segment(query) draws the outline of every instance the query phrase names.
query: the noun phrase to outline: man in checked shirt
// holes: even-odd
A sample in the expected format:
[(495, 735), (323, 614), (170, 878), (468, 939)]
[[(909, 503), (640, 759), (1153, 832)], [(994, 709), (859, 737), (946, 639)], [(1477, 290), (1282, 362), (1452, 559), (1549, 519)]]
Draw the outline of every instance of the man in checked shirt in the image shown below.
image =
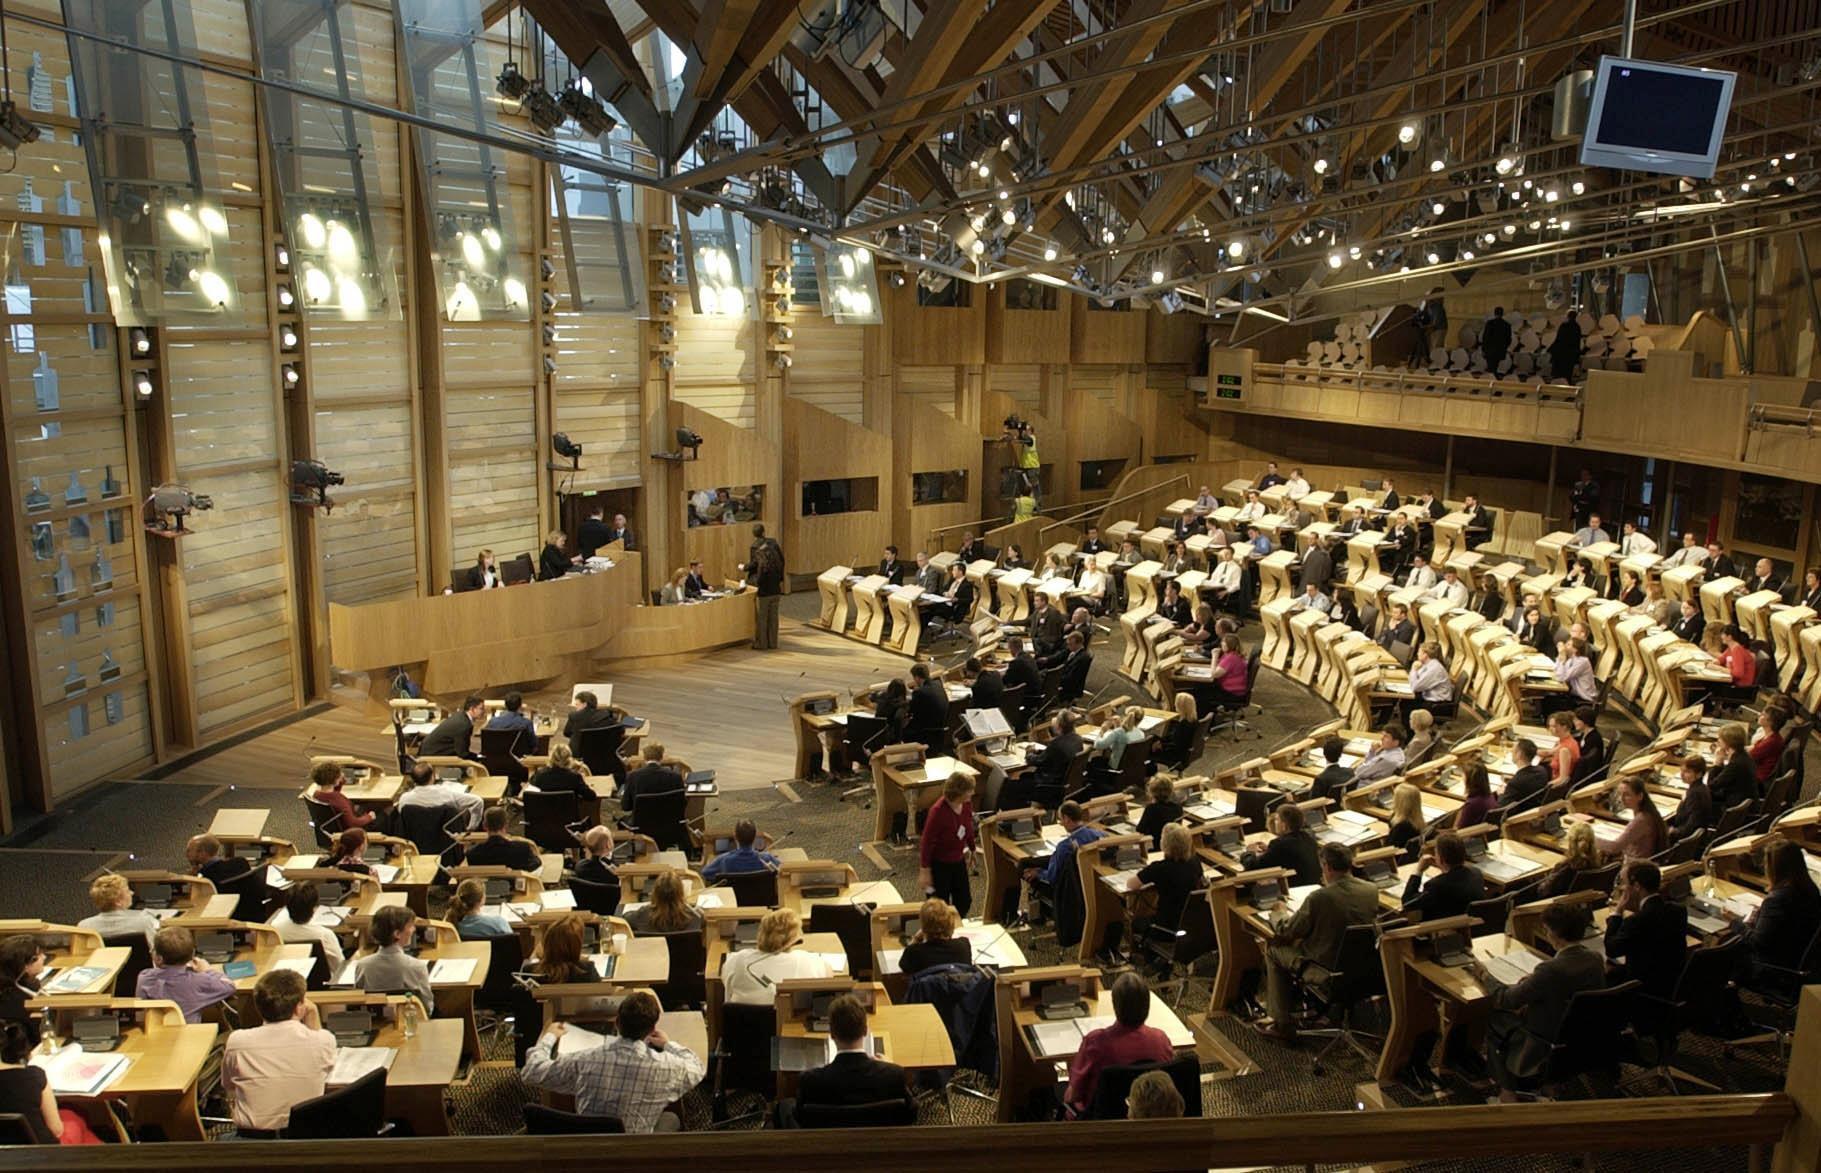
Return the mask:
[(662, 1009), (656, 997), (648, 990), (638, 990), (626, 996), (618, 1012), (617, 1035), (598, 1048), (554, 1057), (558, 1039), (565, 1034), (565, 1023), (551, 1026), (528, 1053), (521, 1075), (527, 1086), (574, 1096), (578, 1114), (619, 1117), (627, 1133), (679, 1130), (679, 1116), (665, 1109), (700, 1083), (706, 1071), (702, 1060), (688, 1048), (669, 1040), (657, 1026)]

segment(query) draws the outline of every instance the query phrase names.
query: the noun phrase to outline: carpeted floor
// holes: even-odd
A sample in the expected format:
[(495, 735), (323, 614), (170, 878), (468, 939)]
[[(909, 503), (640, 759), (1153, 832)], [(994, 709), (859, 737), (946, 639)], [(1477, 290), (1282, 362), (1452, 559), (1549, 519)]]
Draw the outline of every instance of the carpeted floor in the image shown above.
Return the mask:
[[(105, 867), (172, 865), (180, 859), (183, 839), (206, 826), (217, 809), (256, 802), (273, 807), (269, 832), (307, 843), (310, 834), (299, 803), (272, 800), (273, 780), (262, 779), (265, 795), (254, 801), (243, 791), (183, 782), (178, 780), (110, 783), (90, 790), (52, 816), (35, 820), (0, 848), (1, 913), (73, 920), (85, 914), (86, 879)], [(1212, 1117), (1247, 1117), (1299, 1111), (1351, 1111), (1359, 1107), (1359, 1086), (1372, 1078), (1367, 1064), (1344, 1046), (1331, 1052), (1320, 1076), (1312, 1072), (1313, 1046), (1287, 1047), (1265, 1039), (1234, 1018), (1215, 1018), (1214, 1027), (1231, 1048), (1251, 1058), (1256, 1073), (1204, 1080), (1203, 1112)], [(768, 787), (724, 792), (716, 807), (717, 822), (747, 817), (815, 857), (848, 860), (864, 879), (892, 878), (907, 895), (915, 885), (915, 858), (909, 849), (885, 851), (894, 869), (883, 873), (858, 847), (870, 834), (872, 813), (862, 801), (843, 802), (836, 786), (801, 782), (788, 788)], [(454, 1130), (463, 1134), (517, 1132), (526, 1092), (512, 1069), (509, 1030), (492, 1038), (487, 1057), (448, 1096)], [(1211, 771), (1266, 751), (1330, 715), (1325, 705), (1302, 687), (1269, 670), (1260, 675), (1256, 698), (1265, 711), (1252, 719), (1257, 735), (1211, 743), (1197, 770)], [(1781, 1062), (1767, 1047), (1752, 1048), (1726, 1060), (1716, 1042), (1689, 1038), (1676, 1065), (1734, 1091), (1763, 1091), (1782, 1087)], [(1594, 1167), (1619, 1170), (1659, 1169), (1667, 1159), (1680, 1171), (1744, 1169), (1743, 1151), (1706, 1151), (1599, 1158)], [(923, 1103), (923, 1123), (990, 1122), (993, 1106), (973, 1097), (932, 1095)], [(1137, 690), (1109, 671), (1118, 661), (1116, 635), (1098, 650), (1089, 690), (1107, 697)], [(1513, 1159), (1503, 1161), (1433, 1163), (1435, 1169), (1535, 1170), (1589, 1167), (1578, 1161)], [(1032, 964), (1058, 962), (1054, 940), (1025, 930), (1019, 939)], [(1205, 976), (1186, 985), (1178, 1009), (1183, 1018), (1205, 1009), (1210, 985)], [(688, 1126), (706, 1124), (709, 1099), (699, 1091), (684, 1105)], [(785, 623), (814, 614), (814, 596), (787, 599)], [(1478, 1103), (1485, 1092), (1462, 1085), (1452, 1088), (1441, 1102)], [(1391, 1105), (1412, 1109), (1427, 1103), (1399, 1086), (1386, 1092)], [(961, 1071), (959, 1081), (991, 1091), (981, 1076)], [(735, 1113), (758, 1107), (754, 1097), (734, 1097)]]

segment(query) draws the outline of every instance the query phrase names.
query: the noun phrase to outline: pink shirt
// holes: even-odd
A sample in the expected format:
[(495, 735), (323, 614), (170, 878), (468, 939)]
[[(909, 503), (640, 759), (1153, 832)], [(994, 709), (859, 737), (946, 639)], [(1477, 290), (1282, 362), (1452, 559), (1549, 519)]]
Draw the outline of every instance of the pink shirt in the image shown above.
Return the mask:
[(232, 1104), (234, 1122), (238, 1127), (274, 1131), (287, 1126), (292, 1106), (323, 1094), (326, 1078), (334, 1067), (337, 1050), (336, 1038), (327, 1030), (310, 1028), (297, 1019), (232, 1031), (223, 1047), (222, 1084)]
[(1245, 657), (1236, 652), (1223, 653), (1219, 661), (1216, 682), (1223, 691), (1235, 696), (1243, 694), (1247, 686), (1248, 662)]

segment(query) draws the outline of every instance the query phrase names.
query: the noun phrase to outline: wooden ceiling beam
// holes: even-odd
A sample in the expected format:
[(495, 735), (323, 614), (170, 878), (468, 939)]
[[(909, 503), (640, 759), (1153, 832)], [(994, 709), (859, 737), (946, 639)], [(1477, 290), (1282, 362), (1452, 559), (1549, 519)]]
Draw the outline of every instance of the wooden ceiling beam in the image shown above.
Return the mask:
[[(783, 49), (797, 28), (797, 0), (708, 0), (708, 8), (697, 24), (698, 31), (707, 27), (715, 56), (711, 59), (708, 47), (696, 46), (703, 65), (694, 87), (695, 106), (687, 120), (682, 140), (685, 149), (711, 122), (720, 109), (746, 89)], [(719, 35), (719, 25), (731, 18), (738, 18), (731, 49), (724, 44), (729, 38)]]

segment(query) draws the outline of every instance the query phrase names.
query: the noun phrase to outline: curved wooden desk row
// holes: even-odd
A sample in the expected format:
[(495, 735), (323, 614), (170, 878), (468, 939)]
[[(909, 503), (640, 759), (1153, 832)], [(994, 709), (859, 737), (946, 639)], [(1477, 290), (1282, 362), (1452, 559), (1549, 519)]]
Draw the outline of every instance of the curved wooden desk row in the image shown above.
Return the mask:
[(329, 608), (332, 661), (342, 669), (375, 672), (401, 665), (421, 665), (421, 680), (426, 693), (446, 694), (550, 679), (583, 672), (595, 658), (638, 659), (698, 652), (751, 639), (755, 612), (751, 590), (685, 606), (655, 607), (641, 604), (642, 556), (625, 552), (610, 570), (505, 588)]
[[(918, 608), (927, 604), (923, 591), (914, 583), (894, 586), (884, 575), (856, 573), (852, 567), (837, 565), (826, 569), (817, 579), (821, 605), (816, 626), (903, 655), (916, 657), (922, 632)], [(989, 618), (1005, 623), (1019, 623), (1028, 618), (1035, 594), (1045, 594), (1053, 606), (1066, 607), (1077, 593), (1071, 580), (1060, 576), (1040, 581), (1028, 568), (1006, 570), (983, 558), (965, 565), (966, 579), (975, 587), (975, 601), (966, 621), (972, 623)], [(930, 561), (946, 574), (958, 556), (951, 551), (932, 555)], [(1072, 559), (1075, 547), (1070, 543), (1059, 543), (1047, 550)], [(1114, 559), (1109, 551), (1096, 556), (1103, 571)]]

